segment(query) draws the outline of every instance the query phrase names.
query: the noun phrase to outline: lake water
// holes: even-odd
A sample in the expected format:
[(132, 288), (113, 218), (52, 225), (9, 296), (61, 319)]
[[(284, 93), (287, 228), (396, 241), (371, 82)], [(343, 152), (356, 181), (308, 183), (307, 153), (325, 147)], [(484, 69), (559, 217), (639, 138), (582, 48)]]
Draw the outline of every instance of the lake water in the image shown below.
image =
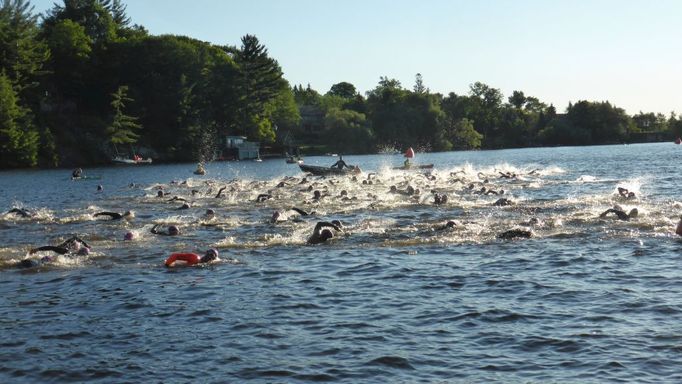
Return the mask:
[[(207, 164), (207, 176), (193, 176), (194, 164), (160, 165), (85, 169), (85, 174), (100, 179), (71, 181), (69, 170), (0, 172), (0, 209), (27, 208), (33, 217), (0, 214), (0, 383), (30, 382), (299, 383), (320, 382), (603, 383), (607, 382), (682, 383), (682, 238), (673, 233), (682, 211), (679, 176), (682, 147), (669, 143), (635, 145), (551, 148), (418, 154), (416, 163), (435, 163), (433, 174), (390, 170), (403, 163), (400, 155), (347, 156), (345, 160), (364, 169), (357, 179), (307, 177), (282, 159), (248, 162)], [(31, 248), (59, 243), (75, 233), (93, 247), (89, 256), (62, 256), (33, 268), (17, 268), (17, 263), (26, 258), (36, 261), (49, 253), (28, 254)], [(219, 249), (222, 261), (198, 267), (164, 268), (163, 262), (172, 252), (203, 252), (208, 248)], [(316, 221), (342, 220), (345, 229), (326, 244), (305, 245)], [(617, 203), (625, 212), (637, 207), (639, 216), (628, 221), (599, 215)], [(134, 210), (134, 220), (110, 220), (92, 217), (95, 212)], [(179, 226), (180, 236), (160, 236), (149, 233), (154, 224)], [(503, 240), (496, 236), (510, 228), (531, 231), (530, 239)], [(336, 157), (308, 157), (305, 164), (330, 166)], [(420, 190), (419, 196), (387, 193), (392, 185), (403, 191), (408, 185)], [(434, 205), (432, 191), (449, 195), (446, 205)], [(617, 186), (635, 193), (636, 199), (621, 199)], [(183, 201), (168, 201), (179, 196), (191, 202), (191, 209), (177, 210)], [(493, 206), (500, 197), (513, 201), (511, 206)], [(288, 208), (316, 212), (301, 218)], [(214, 220), (202, 216), (208, 207), (216, 211)], [(457, 222), (453, 228), (438, 230), (448, 219)], [(269, 222), (274, 210), (282, 212), (278, 223)], [(269, 193), (273, 198), (256, 203), (257, 195)], [(128, 231), (136, 233), (135, 241), (122, 241)], [(484, 187), (504, 195), (475, 193)], [(500, 178), (500, 172), (515, 173), (515, 178)], [(223, 197), (214, 197), (221, 186), (227, 187)], [(156, 198), (159, 186), (170, 195)], [(316, 202), (312, 190), (327, 196)]]

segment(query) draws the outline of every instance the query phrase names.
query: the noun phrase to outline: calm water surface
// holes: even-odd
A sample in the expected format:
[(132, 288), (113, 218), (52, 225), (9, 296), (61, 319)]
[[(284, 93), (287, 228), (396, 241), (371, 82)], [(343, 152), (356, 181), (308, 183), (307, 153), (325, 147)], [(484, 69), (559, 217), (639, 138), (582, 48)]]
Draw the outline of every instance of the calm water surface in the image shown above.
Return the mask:
[[(114, 382), (301, 383), (320, 382), (603, 383), (607, 382), (682, 383), (682, 262), (682, 238), (672, 233), (682, 211), (678, 173), (682, 149), (672, 143), (634, 145), (419, 154), (416, 162), (437, 164), (431, 175), (390, 170), (403, 162), (399, 155), (347, 156), (346, 162), (360, 165), (364, 172), (357, 178), (309, 178), (283, 160), (208, 164), (206, 176), (193, 176), (194, 164), (85, 169), (85, 174), (101, 179), (70, 181), (68, 170), (1, 172), (0, 177), (0, 211), (22, 206), (36, 213), (31, 219), (0, 214), (0, 382)], [(64, 256), (35, 268), (19, 269), (15, 263), (27, 258), (38, 260), (45, 253), (27, 254), (32, 247), (59, 243), (75, 233), (94, 247), (90, 256)], [(211, 246), (220, 250), (222, 261), (204, 267), (164, 269), (163, 262), (172, 251), (202, 252)], [(304, 245), (317, 220), (341, 219), (346, 230), (326, 245)], [(598, 215), (615, 204), (639, 210), (639, 217), (626, 222)], [(115, 221), (93, 218), (94, 212), (135, 210), (135, 219)], [(178, 225), (182, 233), (177, 238), (150, 234), (153, 224)], [(533, 231), (530, 239), (500, 240), (497, 234), (515, 228)], [(417, 197), (388, 193), (390, 185), (420, 189)], [(637, 193), (635, 200), (622, 200), (616, 191), (619, 185)], [(335, 157), (309, 157), (305, 163), (330, 166)], [(448, 204), (435, 207), (431, 191), (448, 194)], [(168, 201), (174, 195), (191, 201), (189, 210), (177, 210), (182, 201)], [(481, 187), (505, 192), (503, 196), (475, 194)], [(312, 216), (296, 217), (290, 207), (316, 212)], [(272, 225), (268, 220), (277, 209), (285, 220)], [(458, 222), (452, 230), (434, 230), (449, 220)], [(314, 202), (309, 186), (328, 196)], [(493, 206), (501, 196), (514, 202), (512, 206)], [(274, 196), (264, 203), (254, 202), (261, 192)], [(122, 241), (127, 230), (138, 234), (133, 242)], [(216, 219), (202, 217), (207, 207), (216, 210)], [(500, 178), (499, 172), (515, 172), (517, 179)], [(157, 199), (159, 185), (171, 195)], [(221, 186), (226, 186), (225, 197), (214, 197)], [(350, 199), (339, 197), (344, 189)]]

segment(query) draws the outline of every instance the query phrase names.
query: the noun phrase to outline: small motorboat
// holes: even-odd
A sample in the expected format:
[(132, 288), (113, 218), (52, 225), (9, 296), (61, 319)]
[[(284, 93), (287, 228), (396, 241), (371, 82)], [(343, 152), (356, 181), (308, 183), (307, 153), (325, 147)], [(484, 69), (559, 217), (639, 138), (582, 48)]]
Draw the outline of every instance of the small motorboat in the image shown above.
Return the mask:
[(358, 166), (352, 166), (349, 168), (345, 168), (343, 169), (309, 165), (299, 164), (300, 169), (304, 172), (319, 176), (338, 175), (353, 175), (362, 172)]
[(434, 164), (408, 164), (398, 167), (394, 167), (391, 169), (398, 170), (413, 170), (428, 169), (432, 169), (434, 166)]
[(132, 159), (120, 156), (115, 156), (112, 160), (115, 164), (128, 165), (134, 165), (149, 164), (153, 163), (151, 158), (144, 159), (140, 156), (138, 155), (134, 155)]

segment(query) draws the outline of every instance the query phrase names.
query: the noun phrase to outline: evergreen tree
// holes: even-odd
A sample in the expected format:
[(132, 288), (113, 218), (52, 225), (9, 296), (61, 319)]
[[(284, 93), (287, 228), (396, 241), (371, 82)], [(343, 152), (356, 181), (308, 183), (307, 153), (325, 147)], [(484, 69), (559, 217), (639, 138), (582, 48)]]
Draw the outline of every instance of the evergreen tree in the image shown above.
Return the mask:
[(242, 126), (246, 128), (248, 134), (256, 139), (270, 141), (274, 140), (275, 135), (270, 121), (266, 121), (265, 110), (266, 104), (276, 98), (280, 91), (289, 86), (283, 78), (283, 73), (277, 61), (269, 57), (267, 49), (252, 35), (245, 35), (242, 39), (242, 46), (236, 56), (236, 61), (239, 66), (241, 74), (240, 78), (241, 104), (240, 118), (242, 122)]
[(27, 103), (37, 98), (34, 94), (28, 94), (35, 92), (40, 76), (44, 75), (43, 66), (49, 56), (46, 44), (38, 38), (39, 32), (37, 21), (37, 15), (32, 14), (34, 7), (26, 0), (3, 0), (0, 10), (0, 71), (4, 71), (12, 83), (14, 88), (22, 99)]
[(136, 142), (140, 135), (135, 132), (136, 131), (143, 127), (137, 122), (137, 118), (129, 116), (124, 113), (125, 105), (128, 102), (133, 101), (133, 99), (127, 96), (128, 86), (119, 86), (116, 92), (112, 94), (112, 100), (111, 105), (114, 111), (114, 115), (112, 123), (107, 129), (107, 133), (110, 137), (110, 141), (118, 154), (116, 144), (131, 144)]

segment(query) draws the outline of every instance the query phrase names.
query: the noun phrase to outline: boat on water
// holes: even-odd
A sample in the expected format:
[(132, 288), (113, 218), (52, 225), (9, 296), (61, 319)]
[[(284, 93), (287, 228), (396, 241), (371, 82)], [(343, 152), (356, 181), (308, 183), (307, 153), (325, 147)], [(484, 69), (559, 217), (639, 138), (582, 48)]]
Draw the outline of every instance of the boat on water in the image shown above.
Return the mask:
[(128, 165), (147, 164), (151, 164), (153, 159), (149, 158), (143, 159), (142, 157), (138, 155), (134, 155), (132, 159), (121, 156), (116, 156), (111, 160), (116, 164)]
[(410, 165), (405, 165), (398, 167), (394, 167), (391, 169), (396, 170), (413, 170), (428, 169), (432, 169), (434, 166), (434, 164), (408, 164)]
[(87, 175), (81, 175), (83, 176), (78, 176), (76, 177), (72, 176), (71, 179), (72, 180), (76, 181), (81, 180), (100, 180), (101, 178), (101, 176)]
[(291, 156), (286, 159), (286, 163), (291, 164), (303, 164), (303, 159), (297, 156)]
[(361, 171), (359, 167), (355, 166), (348, 168), (343, 169), (309, 165), (299, 164), (300, 169), (304, 172), (319, 176), (336, 175), (352, 175), (360, 173)]

